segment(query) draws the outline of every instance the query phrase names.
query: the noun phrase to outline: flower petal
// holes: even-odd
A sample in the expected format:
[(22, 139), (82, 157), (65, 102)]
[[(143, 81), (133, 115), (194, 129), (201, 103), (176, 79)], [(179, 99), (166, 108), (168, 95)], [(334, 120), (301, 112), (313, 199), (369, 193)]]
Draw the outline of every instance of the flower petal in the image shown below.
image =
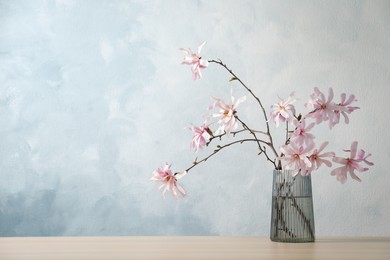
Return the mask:
[(351, 151), (350, 149), (351, 153), (350, 158), (353, 159), (356, 157), (357, 147), (358, 143), (359, 142), (355, 141), (351, 144)]
[(177, 173), (173, 176), (178, 180), (179, 179), (180, 179), (185, 176), (188, 172), (187, 171), (183, 171), (185, 172)]
[(200, 54), (203, 47), (206, 43), (206, 41), (202, 43), (198, 48), (198, 54)]

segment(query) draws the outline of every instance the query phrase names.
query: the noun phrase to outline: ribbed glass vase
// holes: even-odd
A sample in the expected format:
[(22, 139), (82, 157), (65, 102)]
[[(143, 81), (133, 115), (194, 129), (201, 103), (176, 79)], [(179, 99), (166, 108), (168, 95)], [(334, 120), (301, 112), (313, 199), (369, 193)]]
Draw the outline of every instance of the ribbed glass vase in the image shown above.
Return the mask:
[(270, 240), (277, 242), (289, 242), (293, 243), (306, 242), (315, 242), (315, 231), (313, 207), (312, 191), (311, 176), (303, 176), (299, 173), (293, 178), (291, 170), (274, 170), (273, 175), (272, 206), (271, 221)]

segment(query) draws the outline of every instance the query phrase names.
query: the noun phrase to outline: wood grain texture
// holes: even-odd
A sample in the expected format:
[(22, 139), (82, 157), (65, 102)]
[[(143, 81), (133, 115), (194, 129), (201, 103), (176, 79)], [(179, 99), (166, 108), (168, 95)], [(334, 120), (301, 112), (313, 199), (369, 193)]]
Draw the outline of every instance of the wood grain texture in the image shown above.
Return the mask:
[(307, 243), (295, 244), (270, 242), (269, 238), (261, 237), (21, 237), (17, 238), (0, 238), (0, 260), (17, 259), (37, 259), (41, 260), (50, 259), (178, 259), (282, 259), (371, 259), (390, 259), (390, 237), (376, 238), (318, 238), (315, 243)]

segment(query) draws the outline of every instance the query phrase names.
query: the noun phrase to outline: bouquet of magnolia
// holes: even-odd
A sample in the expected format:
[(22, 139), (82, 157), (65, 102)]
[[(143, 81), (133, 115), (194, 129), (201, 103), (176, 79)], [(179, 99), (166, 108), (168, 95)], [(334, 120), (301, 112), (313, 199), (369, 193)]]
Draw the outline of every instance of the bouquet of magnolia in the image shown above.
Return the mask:
[[(348, 173), (354, 180), (361, 181), (354, 171), (363, 172), (369, 169), (362, 164), (370, 165), (374, 164), (366, 159), (372, 154), (368, 154), (362, 149), (358, 150), (358, 141), (352, 142), (350, 149), (344, 150), (348, 155), (339, 157), (330, 151), (324, 151), (329, 142), (325, 142), (317, 146), (314, 141), (315, 137), (310, 131), (317, 125), (327, 121), (330, 130), (339, 123), (342, 117), (345, 123), (349, 123), (348, 115), (360, 107), (351, 105), (357, 101), (354, 95), (341, 94), (338, 102), (334, 101), (334, 94), (332, 88), (328, 88), (328, 97), (316, 87), (305, 105), (307, 112), (297, 114), (294, 104), (297, 100), (292, 92), (286, 99), (279, 98), (279, 102), (272, 105), (270, 113), (268, 114), (259, 98), (243, 82), (239, 77), (220, 60), (205, 60), (199, 55), (205, 42), (198, 47), (197, 54), (190, 49), (179, 49), (185, 54), (182, 64), (190, 65), (194, 81), (202, 78), (201, 71), (211, 64), (221, 65), (231, 76), (230, 81), (238, 81), (257, 102), (264, 117), (265, 130), (261, 131), (250, 128), (238, 115), (238, 106), (246, 100), (246, 96), (236, 99), (231, 92), (231, 102), (226, 102), (221, 99), (213, 98), (214, 102), (209, 106), (209, 110), (218, 110), (214, 113), (210, 114), (202, 125), (188, 127), (193, 133), (191, 148), (196, 152), (203, 148), (208, 146), (215, 140), (220, 140), (224, 137), (245, 132), (249, 134), (250, 138), (240, 139), (221, 145), (217, 145), (209, 155), (200, 160), (196, 159), (186, 170), (173, 173), (168, 163), (154, 171), (151, 180), (161, 182), (159, 189), (163, 189), (163, 198), (168, 190), (176, 198), (187, 193), (177, 182), (198, 164), (206, 161), (223, 149), (238, 144), (246, 142), (252, 142), (256, 144), (259, 151), (258, 155), (263, 155), (273, 166), (277, 170), (292, 170), (293, 176), (300, 174), (304, 176), (308, 175), (322, 166), (332, 167), (332, 162), (341, 165), (331, 171), (331, 175), (336, 177), (342, 183), (346, 182)], [(270, 130), (269, 123), (274, 123), (278, 128), (281, 124), (285, 124), (286, 137), (283, 144), (276, 150)], [(242, 126), (238, 130), (238, 125)], [(216, 128), (213, 132), (212, 128)]]

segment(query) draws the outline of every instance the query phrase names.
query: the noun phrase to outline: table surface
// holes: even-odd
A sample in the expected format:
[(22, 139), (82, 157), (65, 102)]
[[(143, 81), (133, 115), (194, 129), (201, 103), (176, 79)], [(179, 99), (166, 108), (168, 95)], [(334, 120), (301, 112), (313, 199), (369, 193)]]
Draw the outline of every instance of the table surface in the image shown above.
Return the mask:
[(41, 260), (50, 259), (151, 259), (235, 259), (239, 260), (250, 259), (330, 259), (334, 260), (339, 259), (390, 259), (390, 237), (361, 237), (357, 238), (347, 237), (329, 237), (317, 238), (315, 243), (281, 243), (271, 242), (267, 237), (179, 237), (142, 237), (135, 236), (131, 237), (4, 237), (0, 238), (0, 260), (15, 259), (37, 259)]

